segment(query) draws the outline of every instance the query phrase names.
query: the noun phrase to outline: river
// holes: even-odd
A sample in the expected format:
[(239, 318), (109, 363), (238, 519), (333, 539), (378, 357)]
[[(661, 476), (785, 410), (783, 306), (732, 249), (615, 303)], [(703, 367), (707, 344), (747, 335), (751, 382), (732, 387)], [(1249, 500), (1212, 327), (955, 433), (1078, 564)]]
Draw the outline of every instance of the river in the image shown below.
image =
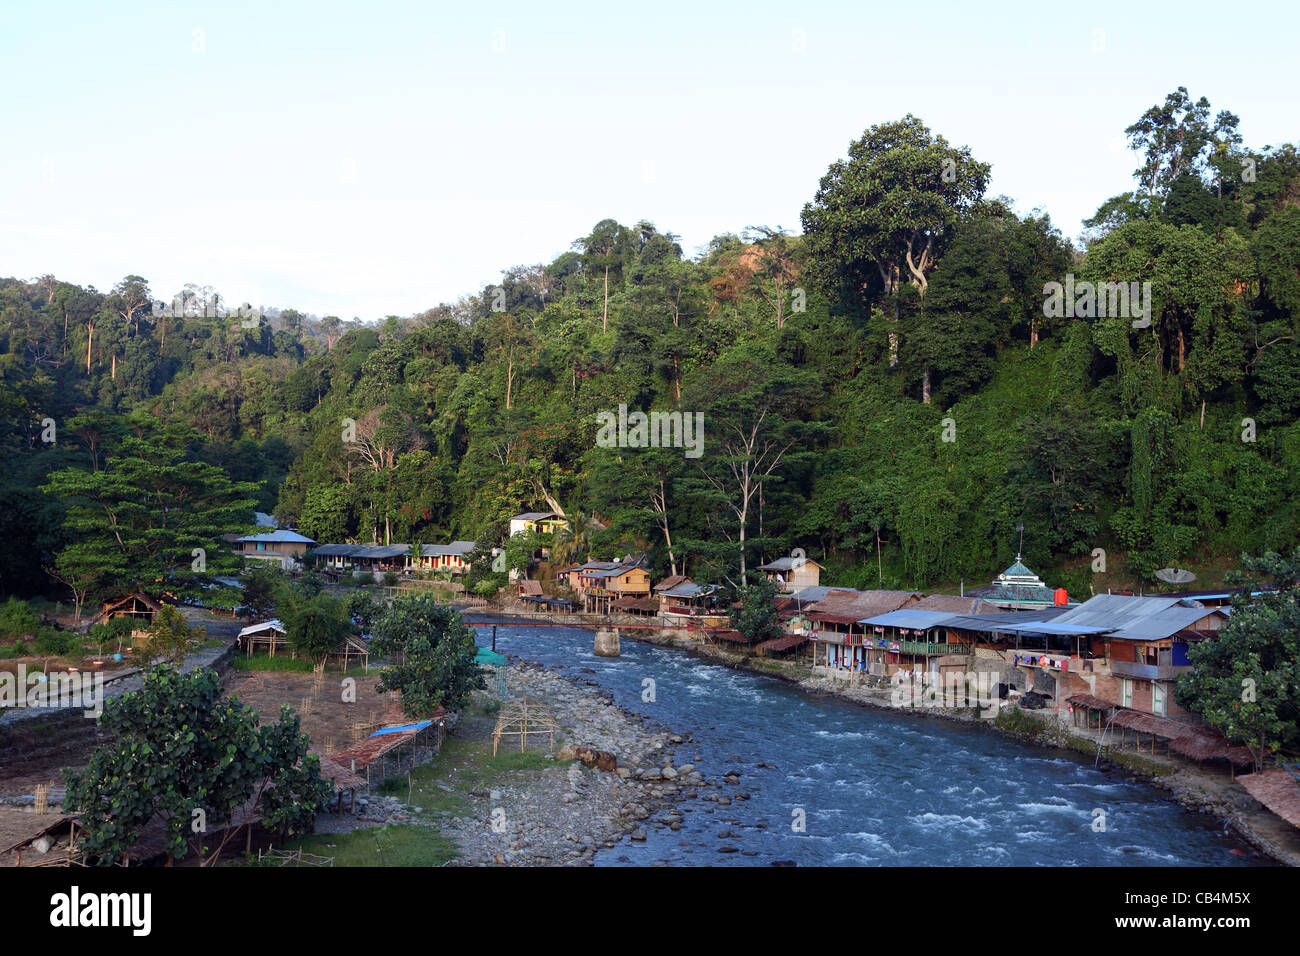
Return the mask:
[[(676, 748), (675, 764), (694, 762), (712, 780), (736, 770), (741, 782), (723, 793), (749, 792), (751, 798), (723, 806), (699, 799), (686, 799), (681, 830), (647, 824), (644, 844), (625, 840), (596, 854), (595, 865), (767, 865), (780, 860), (805, 865), (1091, 866), (1256, 865), (1270, 862), (1229, 833), (1213, 816), (1184, 810), (1145, 782), (1127, 782), (1124, 771), (1102, 771), (1081, 754), (1035, 747), (980, 727), (863, 707), (802, 692), (777, 679), (727, 668), (684, 652), (624, 639), (620, 659), (595, 657), (589, 629), (499, 627), (497, 650), (597, 681), (622, 706), (691, 739)], [(491, 627), (478, 627), (480, 644), (490, 643)], [(1096, 810), (1104, 811), (1104, 832), (1095, 825)]]

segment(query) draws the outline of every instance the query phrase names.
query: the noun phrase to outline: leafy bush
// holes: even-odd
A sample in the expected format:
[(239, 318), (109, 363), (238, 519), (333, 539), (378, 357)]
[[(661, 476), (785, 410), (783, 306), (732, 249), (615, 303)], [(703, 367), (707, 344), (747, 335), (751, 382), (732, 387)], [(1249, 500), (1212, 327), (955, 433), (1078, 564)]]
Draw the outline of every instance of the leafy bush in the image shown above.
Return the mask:
[(79, 651), (79, 642), (75, 635), (40, 626), (37, 630), (33, 645), (38, 654), (53, 656), (67, 656)]
[(375, 624), (371, 647), (373, 653), (399, 662), (383, 669), (379, 692), (400, 691), (403, 710), (410, 716), (425, 716), (441, 705), (450, 710), (460, 709), (471, 691), (485, 687), (484, 677), (475, 659), (477, 651), (473, 632), (455, 611), (428, 595), (410, 595), (396, 599)]
[(113, 742), (96, 750), (84, 771), (65, 771), (67, 809), (83, 814), (86, 853), (101, 866), (114, 864), (156, 816), (166, 823), (167, 854), (179, 858), (196, 849), (213, 861), (236, 830), (228, 828), (220, 845), (207, 847), (204, 835), (191, 830), (192, 808), (204, 807), (209, 829), (232, 821), (251, 798), (267, 829), (290, 835), (310, 832), (317, 812), (327, 804), (332, 790), (319, 773), (319, 758), (308, 752), (308, 737), (301, 732), (299, 717), (285, 704), (277, 722), (262, 724), (256, 711), (221, 692), (218, 675), (207, 668), (184, 674), (162, 666), (149, 671), (140, 690), (107, 701), (100, 724), (111, 734)]
[(40, 626), (39, 616), (25, 602), (11, 596), (0, 608), (0, 639), (15, 638), (33, 635)]

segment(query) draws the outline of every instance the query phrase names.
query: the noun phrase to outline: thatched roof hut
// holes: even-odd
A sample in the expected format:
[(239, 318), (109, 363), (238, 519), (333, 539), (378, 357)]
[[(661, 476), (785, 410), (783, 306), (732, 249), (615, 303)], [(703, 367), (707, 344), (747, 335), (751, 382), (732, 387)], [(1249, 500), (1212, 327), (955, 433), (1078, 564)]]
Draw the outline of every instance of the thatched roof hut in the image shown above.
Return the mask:
[(1300, 827), (1300, 780), (1288, 770), (1279, 768), (1238, 777), (1239, 781), (1253, 797), (1271, 811), (1294, 826)]

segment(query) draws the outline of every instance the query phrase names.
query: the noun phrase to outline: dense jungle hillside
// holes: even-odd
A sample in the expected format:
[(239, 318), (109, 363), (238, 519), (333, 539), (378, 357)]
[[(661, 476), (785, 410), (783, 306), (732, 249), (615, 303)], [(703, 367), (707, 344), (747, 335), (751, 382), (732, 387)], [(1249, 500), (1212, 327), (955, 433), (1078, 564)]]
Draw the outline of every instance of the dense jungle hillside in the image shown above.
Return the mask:
[[(526, 510), (562, 510), (574, 530), (555, 543), (559, 558), (647, 552), (656, 570), (736, 582), (759, 562), (801, 548), (824, 565), (823, 584), (940, 588), (986, 584), (1023, 547), (1024, 561), (1048, 582), (1079, 596), (1116, 587), (1156, 588), (1155, 569), (1189, 567), (1209, 586), (1244, 553), (1292, 549), (1300, 536), (1300, 157), (1294, 144), (1245, 146), (1234, 117), (1179, 89), (1126, 130), (1138, 164), (1132, 193), (1103, 198), (1076, 245), (1042, 211), (1018, 211), (1014, 197), (988, 195), (989, 167), (912, 116), (867, 129), (809, 190), (799, 229), (749, 225), (688, 252), (666, 223), (601, 221), (584, 237), (550, 236), (563, 253), (548, 263), (503, 268), (501, 282), (418, 314), (370, 321), (304, 314), (289, 306), (242, 311), (212, 288), (151, 289), (147, 263), (106, 291), (53, 275), (0, 279), (0, 407), (8, 424), (0, 467), (0, 590), (23, 597), (108, 593), (137, 567), (118, 554), (135, 533), (159, 579), (190, 566), (191, 544), (250, 529), (257, 509), (321, 542), (503, 540), (508, 516)], [(703, 450), (598, 445), (599, 415), (619, 409), (703, 414)], [(1136, 283), (1129, 314), (1116, 314), (1086, 283)], [(1045, 307), (1051, 283), (1062, 283), (1067, 301)], [(181, 509), (192, 509), (183, 530), (167, 524)]]

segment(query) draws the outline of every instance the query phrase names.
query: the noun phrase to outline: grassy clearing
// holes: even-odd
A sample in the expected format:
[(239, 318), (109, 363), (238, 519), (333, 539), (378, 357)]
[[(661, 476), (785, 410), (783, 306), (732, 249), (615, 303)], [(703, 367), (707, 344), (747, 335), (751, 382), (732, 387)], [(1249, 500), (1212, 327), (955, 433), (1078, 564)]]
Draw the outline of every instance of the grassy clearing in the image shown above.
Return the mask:
[(390, 867), (443, 865), (459, 856), (455, 840), (442, 834), (437, 828), (408, 824), (353, 831), (345, 834), (319, 834), (291, 841), (283, 845), (286, 850), (302, 849), (308, 853), (334, 858), (336, 867)]
[(463, 733), (445, 738), (440, 752), (430, 763), (415, 769), (408, 777), (390, 778), (379, 789), (382, 794), (394, 796), (412, 805), (421, 807), (426, 814), (462, 815), (470, 810), (463, 796), (472, 791), (488, 790), (507, 783), (516, 775), (538, 773), (558, 764), (543, 752), (510, 750), (503, 746), (496, 756), (492, 756), (490, 740), (482, 740)]
[(412, 771), (408, 776), (388, 778), (376, 791), (422, 809), (422, 822), (355, 831), (345, 834), (318, 834), (292, 841), (283, 847), (335, 858), (335, 866), (440, 866), (457, 857), (456, 840), (443, 834), (438, 824), (446, 817), (468, 815), (475, 811), (467, 797), (474, 792), (487, 792), (499, 786), (525, 784), (528, 777), (570, 762), (555, 760), (543, 750), (514, 751), (505, 746), (493, 757), (490, 736), (495, 720), (480, 706), (463, 710), (457, 733), (446, 738), (438, 755), (429, 763)]

